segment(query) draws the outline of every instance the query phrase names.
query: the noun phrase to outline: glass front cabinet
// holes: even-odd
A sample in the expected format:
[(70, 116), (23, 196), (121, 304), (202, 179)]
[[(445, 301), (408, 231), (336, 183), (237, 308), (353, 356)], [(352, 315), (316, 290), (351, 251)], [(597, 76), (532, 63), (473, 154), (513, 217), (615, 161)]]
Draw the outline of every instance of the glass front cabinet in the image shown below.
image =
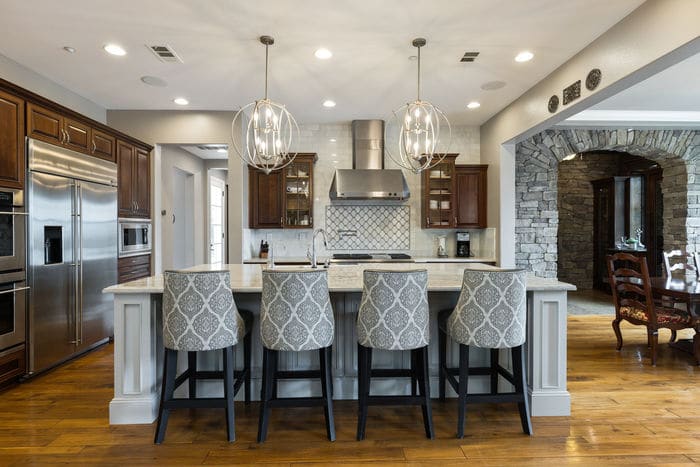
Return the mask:
[(422, 172), (422, 189), (423, 195), (422, 218), (422, 228), (430, 228), (445, 229), (454, 227), (456, 222), (455, 199), (454, 193), (455, 161), (458, 154), (447, 154), (443, 160), (431, 168)]
[(313, 168), (316, 157), (316, 154), (298, 154), (293, 163), (284, 168), (284, 228), (313, 228)]

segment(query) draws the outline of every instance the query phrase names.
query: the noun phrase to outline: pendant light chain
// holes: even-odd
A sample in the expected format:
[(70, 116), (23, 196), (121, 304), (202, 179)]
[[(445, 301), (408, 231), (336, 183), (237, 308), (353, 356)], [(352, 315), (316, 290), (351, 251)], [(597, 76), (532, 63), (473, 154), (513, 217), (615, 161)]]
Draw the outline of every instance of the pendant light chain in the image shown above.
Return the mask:
[(418, 49), (417, 58), (417, 91), (417, 100), (420, 101), (421, 79), (421, 45), (416, 48)]
[(269, 56), (269, 44), (265, 43), (265, 78), (264, 99), (267, 100), (268, 98), (268, 78)]

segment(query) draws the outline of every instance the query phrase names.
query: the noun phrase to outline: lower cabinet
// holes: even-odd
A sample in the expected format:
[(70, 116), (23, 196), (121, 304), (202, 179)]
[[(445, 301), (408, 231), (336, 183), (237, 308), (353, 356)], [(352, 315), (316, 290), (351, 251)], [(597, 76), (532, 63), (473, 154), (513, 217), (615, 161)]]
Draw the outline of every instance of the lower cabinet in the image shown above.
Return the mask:
[(151, 276), (150, 262), (151, 260), (151, 255), (141, 255), (139, 256), (133, 256), (118, 259), (118, 283), (122, 283), (141, 278)]
[(0, 386), (26, 373), (26, 352), (24, 344), (18, 346), (2, 352), (0, 352)]

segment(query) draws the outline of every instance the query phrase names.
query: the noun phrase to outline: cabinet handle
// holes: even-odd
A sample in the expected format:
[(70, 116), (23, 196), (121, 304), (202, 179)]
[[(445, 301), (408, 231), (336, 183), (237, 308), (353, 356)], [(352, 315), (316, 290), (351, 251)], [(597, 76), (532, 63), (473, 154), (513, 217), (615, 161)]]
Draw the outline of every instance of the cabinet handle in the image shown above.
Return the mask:
[(426, 225), (429, 226), (430, 224), (430, 218), (428, 218), (430, 217), (426, 218)]
[(94, 140), (92, 142), (92, 153), (94, 154), (96, 150), (96, 144)]
[(284, 225), (284, 219), (282, 216), (280, 219), (280, 225)]
[(313, 219), (312, 215), (309, 219), (309, 224), (312, 225), (313, 225)]
[(65, 130), (64, 131), (66, 137), (65, 142), (69, 144), (71, 143), (70, 138), (70, 137), (69, 133)]
[(65, 134), (65, 130), (62, 128), (60, 129), (61, 133), (60, 143), (65, 143), (66, 138)]
[(454, 218), (455, 226), (459, 223), (458, 222), (456, 215)]

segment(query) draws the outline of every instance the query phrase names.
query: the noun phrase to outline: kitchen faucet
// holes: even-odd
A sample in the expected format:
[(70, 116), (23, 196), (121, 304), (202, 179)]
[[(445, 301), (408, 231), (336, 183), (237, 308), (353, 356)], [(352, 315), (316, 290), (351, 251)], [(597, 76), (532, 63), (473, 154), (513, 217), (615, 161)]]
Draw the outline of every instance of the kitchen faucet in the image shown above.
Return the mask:
[(327, 240), (326, 235), (324, 229), (319, 228), (315, 230), (312, 236), (311, 247), (311, 252), (307, 251), (307, 256), (311, 261), (311, 268), (317, 268), (316, 246), (316, 238), (320, 232), (322, 234), (324, 247), (328, 248), (327, 247)]

